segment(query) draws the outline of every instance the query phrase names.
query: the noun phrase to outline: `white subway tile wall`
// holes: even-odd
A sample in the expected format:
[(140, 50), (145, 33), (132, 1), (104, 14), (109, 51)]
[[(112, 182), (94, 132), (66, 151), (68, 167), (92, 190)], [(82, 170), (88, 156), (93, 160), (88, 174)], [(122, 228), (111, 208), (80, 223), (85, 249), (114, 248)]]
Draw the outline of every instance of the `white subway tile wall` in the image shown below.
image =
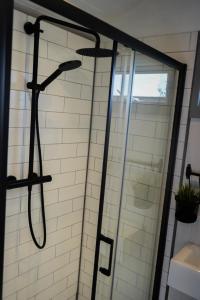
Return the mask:
[[(170, 56), (177, 59), (183, 63), (186, 63), (188, 67), (187, 71), (186, 82), (184, 93), (183, 106), (182, 112), (180, 134), (179, 132), (178, 148), (174, 178), (173, 185), (173, 192), (176, 192), (178, 188), (180, 180), (180, 175), (182, 163), (183, 155), (183, 149), (185, 138), (186, 126), (187, 122), (190, 99), (192, 79), (193, 74), (194, 62), (196, 50), (197, 32), (189, 32), (185, 33), (164, 35), (162, 36), (146, 37), (142, 39), (144, 42), (166, 53)], [(164, 300), (165, 299), (170, 257), (173, 230), (175, 218), (175, 206), (174, 193), (172, 196), (169, 220), (164, 262), (162, 276), (160, 295), (160, 300)], [(190, 241), (192, 237), (191, 232), (191, 227), (185, 226), (183, 224), (182, 229), (178, 231), (178, 236), (179, 244), (182, 245), (186, 242)], [(176, 300), (181, 299), (188, 300), (192, 298), (170, 288), (168, 299), (171, 300)], [(195, 234), (198, 230), (194, 230)]]
[[(74, 49), (93, 46), (93, 42), (62, 29), (43, 22), (41, 26), (44, 31), (41, 35), (39, 57), (39, 83), (43, 80), (57, 68), (58, 64), (67, 60), (78, 59), (82, 61), (82, 67), (75, 71), (64, 73), (40, 95), (39, 104), (39, 111), (42, 151), (44, 163), (44, 174), (51, 174), (53, 178), (52, 182), (44, 185), (47, 226), (47, 246), (42, 250), (38, 250), (31, 239), (28, 226), (27, 201), (27, 189), (23, 188), (9, 191), (7, 197), (5, 247), (3, 298), (5, 300), (11, 299), (22, 300), (76, 299), (78, 272), (81, 238), (81, 230), (88, 144), (92, 90), (94, 59), (85, 60), (80, 56), (76, 54)], [(33, 53), (33, 37), (25, 34), (23, 27), (25, 22), (34, 18), (15, 10), (14, 17), (12, 66), (9, 141), (9, 156), (8, 173), (20, 178), (27, 177), (28, 165), (30, 114), (31, 92), (26, 87), (26, 83), (31, 80)], [(36, 235), (38, 239), (42, 239), (42, 233), (39, 188), (34, 186), (32, 198), (32, 216)], [(38, 171), (38, 158), (37, 151), (35, 151), (35, 171)]]

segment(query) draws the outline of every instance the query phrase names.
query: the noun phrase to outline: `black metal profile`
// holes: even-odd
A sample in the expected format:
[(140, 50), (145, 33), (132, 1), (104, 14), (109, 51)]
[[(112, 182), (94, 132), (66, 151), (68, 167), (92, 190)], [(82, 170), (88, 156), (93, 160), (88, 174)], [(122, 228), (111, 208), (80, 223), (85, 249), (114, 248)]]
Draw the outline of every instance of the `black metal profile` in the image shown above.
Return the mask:
[[(36, 27), (35, 26), (37, 27), (40, 22), (43, 21), (52, 22), (50, 23), (61, 25), (68, 28), (74, 29), (78, 31), (81, 31), (90, 34), (94, 36), (96, 40), (96, 47), (99, 47), (100, 43), (100, 38), (97, 32), (93, 30), (91, 30), (87, 28), (74, 24), (61, 20), (48, 16), (44, 15), (41, 15), (43, 16), (38, 17), (34, 25), (32, 26)], [(35, 28), (33, 28), (33, 33), (35, 30)]]
[[(9, 108), (10, 86), (11, 63), (12, 43), (12, 33), (13, 11), (13, 0), (8, 0), (4, 1), (0, 1), (0, 35), (1, 39), (0, 50), (0, 176), (1, 180), (6, 180), (7, 174), (8, 143), (9, 119)], [(4, 247), (5, 225), (6, 203), (6, 189), (5, 185), (0, 184), (0, 299), (2, 299), (3, 272), (4, 260)]]
[(112, 114), (112, 95), (114, 79), (114, 75), (116, 62), (117, 52), (117, 43), (118, 42), (114, 41), (113, 46), (113, 53), (111, 65), (110, 82), (109, 90), (108, 103), (107, 113), (106, 126), (105, 136), (104, 147), (103, 163), (102, 170), (101, 186), (100, 193), (99, 209), (98, 214), (98, 221), (97, 228), (96, 243), (93, 274), (92, 293), (91, 299), (94, 300), (95, 298), (96, 292), (96, 288), (98, 269), (99, 256), (100, 248), (100, 243), (102, 239), (101, 228), (102, 230), (103, 207), (104, 209), (104, 200), (106, 181), (107, 166), (108, 160), (109, 143), (110, 135), (111, 118)]
[(159, 296), (161, 280), (163, 264), (165, 250), (167, 230), (172, 192), (173, 180), (175, 165), (177, 149), (179, 132), (183, 98), (184, 88), (186, 73), (186, 65), (182, 64), (182, 67), (179, 73), (175, 107), (173, 124), (171, 142), (168, 165), (167, 176), (165, 191), (161, 224), (159, 240), (157, 257), (155, 273), (152, 299), (155, 300), (159, 299)]
[(88, 28), (122, 44), (132, 49), (159, 61), (171, 67), (181, 70), (182, 66), (182, 63), (151, 47), (142, 42), (135, 38), (127, 34), (105, 22), (82, 10), (62, 0), (28, 0), (34, 3), (44, 7), (56, 13)]

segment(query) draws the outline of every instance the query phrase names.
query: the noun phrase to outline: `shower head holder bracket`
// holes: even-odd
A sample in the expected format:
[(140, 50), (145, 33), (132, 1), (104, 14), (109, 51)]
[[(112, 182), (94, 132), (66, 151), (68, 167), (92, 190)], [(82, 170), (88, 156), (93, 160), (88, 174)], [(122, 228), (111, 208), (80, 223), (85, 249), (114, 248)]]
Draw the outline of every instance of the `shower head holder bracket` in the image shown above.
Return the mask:
[[(30, 22), (26, 22), (24, 25), (24, 30), (26, 34), (30, 35), (34, 33), (38, 30), (38, 27), (34, 24)], [(39, 32), (43, 33), (44, 31), (40, 29), (39, 28)]]
[(39, 84), (35, 84), (32, 82), (28, 82), (27, 84), (27, 88), (30, 89), (38, 91), (43, 91), (46, 89), (42, 88), (43, 87)]

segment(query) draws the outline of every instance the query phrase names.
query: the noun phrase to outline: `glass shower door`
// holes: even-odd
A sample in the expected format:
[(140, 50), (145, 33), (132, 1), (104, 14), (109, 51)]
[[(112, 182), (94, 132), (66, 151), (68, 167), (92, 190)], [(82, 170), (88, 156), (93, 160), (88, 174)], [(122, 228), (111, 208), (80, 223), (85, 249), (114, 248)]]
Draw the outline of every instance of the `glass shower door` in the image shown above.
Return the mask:
[(143, 300), (152, 299), (152, 292), (157, 254), (157, 249), (165, 190), (169, 151), (171, 140), (171, 134), (173, 121), (176, 87), (176, 72), (172, 69), (158, 62), (136, 52), (131, 99), (131, 101), (125, 158), (124, 173), (121, 197), (121, 204), (118, 227), (118, 232), (114, 270), (112, 280), (112, 294), (111, 299), (116, 300)]
[[(101, 237), (95, 299), (132, 300), (148, 300), (152, 299), (152, 293), (162, 212), (165, 192), (170, 144), (174, 113), (177, 82), (177, 74), (173, 69), (139, 53), (134, 54), (130, 49), (119, 47), (114, 76), (114, 80), (112, 92), (112, 110), (110, 132), (103, 213), (102, 220)], [(112, 267), (109, 273), (105, 271), (112, 262)], [(110, 255), (113, 249), (113, 257)]]
[[(112, 291), (112, 277), (113, 267), (112, 269), (113, 255), (115, 252), (119, 215), (123, 173), (126, 142), (130, 104), (132, 79), (134, 60), (134, 54), (132, 50), (118, 44), (117, 52), (118, 52), (114, 66), (114, 71), (111, 90), (110, 107), (112, 109), (110, 112), (110, 126), (109, 135), (109, 139), (107, 164), (107, 168), (105, 176), (106, 180), (105, 185), (103, 214), (98, 217), (102, 219), (101, 233), (99, 237), (100, 241), (100, 247), (98, 261), (98, 269), (96, 269), (96, 284), (93, 276), (93, 298), (95, 294), (95, 299), (101, 299), (103, 300), (110, 299)], [(96, 294), (94, 292), (94, 287), (96, 290)]]

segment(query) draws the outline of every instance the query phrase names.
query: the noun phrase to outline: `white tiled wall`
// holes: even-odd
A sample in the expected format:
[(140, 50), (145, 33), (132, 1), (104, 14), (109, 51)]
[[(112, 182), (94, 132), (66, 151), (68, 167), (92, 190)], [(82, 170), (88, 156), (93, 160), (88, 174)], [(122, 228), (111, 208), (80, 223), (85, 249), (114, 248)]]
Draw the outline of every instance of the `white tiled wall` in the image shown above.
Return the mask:
[[(27, 201), (27, 188), (16, 189), (8, 192), (7, 196), (5, 249), (3, 299), (7, 300), (40, 299), (44, 300), (55, 299), (75, 299), (77, 288), (78, 268), (79, 262), (85, 179), (88, 143), (94, 60), (86, 59), (76, 54), (74, 49), (93, 46), (93, 42), (51, 25), (42, 23), (43, 34), (41, 34), (39, 56), (39, 82), (43, 80), (55, 70), (60, 63), (73, 59), (81, 59), (82, 67), (69, 73), (64, 73), (40, 95), (39, 104), (39, 116), (41, 134), (42, 154), (44, 162), (44, 174), (51, 174), (53, 178), (52, 183), (44, 184), (47, 227), (47, 246), (42, 250), (38, 250), (31, 239), (28, 226)], [(12, 174), (20, 178), (27, 178), (28, 164), (29, 134), (31, 93), (26, 88), (27, 81), (31, 80), (32, 68), (33, 37), (25, 34), (23, 29), (24, 23), (32, 18), (16, 10), (14, 16), (11, 91), (9, 144), (9, 154), (8, 175)], [(35, 185), (33, 189), (32, 202), (32, 217), (37, 238), (42, 239), (42, 232), (39, 195), (39, 189)], [(38, 167), (36, 150), (35, 172)]]
[[(182, 62), (187, 64), (187, 73), (185, 87), (180, 131), (178, 143), (178, 150), (176, 160), (176, 166), (175, 170), (173, 188), (173, 192), (177, 191), (180, 179), (181, 165), (182, 167), (183, 150), (185, 138), (185, 134), (188, 115), (188, 112), (190, 97), (192, 80), (194, 64), (196, 48), (197, 32), (187, 32), (185, 33), (170, 35), (148, 37), (141, 39), (146, 43), (166, 53), (170, 56)], [(160, 300), (165, 299), (165, 295), (168, 273), (170, 257), (171, 246), (172, 238), (175, 216), (175, 206), (174, 195), (172, 195), (172, 199), (171, 204), (169, 221), (166, 246), (165, 253), (160, 294)], [(174, 290), (170, 289), (170, 291), (168, 299), (172, 300), (185, 299), (189, 299), (188, 297)], [(187, 235), (188, 239), (186, 241), (184, 237), (188, 231), (187, 226), (184, 226), (184, 230), (178, 231), (177, 239), (179, 239), (186, 242), (191, 238)]]

